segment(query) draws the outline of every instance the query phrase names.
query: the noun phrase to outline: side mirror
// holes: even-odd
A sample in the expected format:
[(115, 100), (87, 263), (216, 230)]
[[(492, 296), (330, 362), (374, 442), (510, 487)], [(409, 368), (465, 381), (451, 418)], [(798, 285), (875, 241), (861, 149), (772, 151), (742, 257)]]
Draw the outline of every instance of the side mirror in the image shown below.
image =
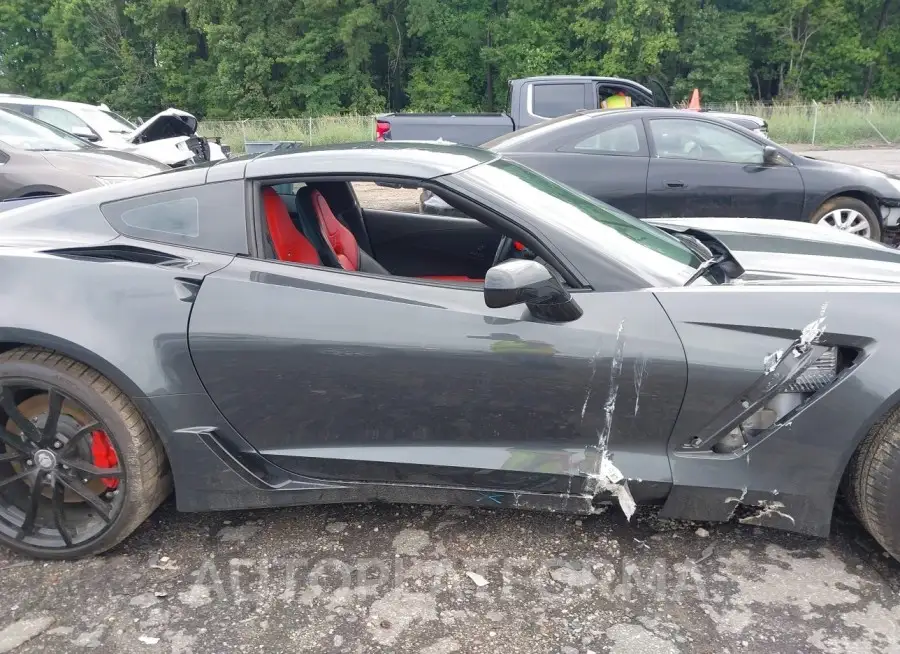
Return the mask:
[(774, 147), (770, 145), (766, 145), (763, 149), (763, 163), (769, 165), (775, 165), (779, 164), (779, 155), (778, 150)]
[(575, 320), (583, 316), (583, 311), (554, 275), (543, 265), (537, 261), (516, 259), (507, 261), (490, 268), (487, 272), (484, 283), (484, 296), (486, 305), (490, 308), (500, 308), (524, 303), (535, 317), (543, 320), (555, 322), (566, 322)]
[(85, 140), (93, 142), (100, 140), (100, 137), (89, 128), (82, 126), (75, 126), (71, 128), (70, 132), (74, 135)]

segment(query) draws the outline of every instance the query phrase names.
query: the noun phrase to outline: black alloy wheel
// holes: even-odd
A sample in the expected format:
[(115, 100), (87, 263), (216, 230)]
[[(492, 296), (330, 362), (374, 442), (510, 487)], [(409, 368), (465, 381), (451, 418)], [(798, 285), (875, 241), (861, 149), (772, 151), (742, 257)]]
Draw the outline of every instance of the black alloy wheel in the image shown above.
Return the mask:
[(57, 387), (27, 379), (8, 378), (0, 380), (0, 537), (42, 550), (62, 550), (79, 547), (102, 536), (116, 520), (122, 509), (128, 480), (121, 456), (102, 421), (87, 408)]

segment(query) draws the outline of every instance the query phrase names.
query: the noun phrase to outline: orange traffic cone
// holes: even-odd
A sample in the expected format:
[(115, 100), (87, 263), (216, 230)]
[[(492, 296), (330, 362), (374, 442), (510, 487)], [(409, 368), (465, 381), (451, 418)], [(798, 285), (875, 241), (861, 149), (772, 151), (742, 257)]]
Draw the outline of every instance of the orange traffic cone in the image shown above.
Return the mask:
[(699, 91), (696, 87), (693, 91), (690, 102), (688, 108), (689, 110), (700, 111), (701, 108), (700, 103), (700, 95)]

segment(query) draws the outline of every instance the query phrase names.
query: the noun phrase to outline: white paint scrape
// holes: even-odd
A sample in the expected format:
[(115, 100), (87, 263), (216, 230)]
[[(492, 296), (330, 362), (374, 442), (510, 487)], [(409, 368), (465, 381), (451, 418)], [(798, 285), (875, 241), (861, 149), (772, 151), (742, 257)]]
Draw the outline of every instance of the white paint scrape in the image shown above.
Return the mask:
[(636, 505), (628, 487), (627, 481), (622, 473), (612, 462), (608, 456), (604, 455), (601, 462), (598, 483), (598, 488), (603, 491), (609, 492), (617, 497), (621, 509), (629, 521), (636, 509)]
[(801, 332), (800, 341), (801, 345), (808, 345), (816, 342), (823, 334), (825, 330), (825, 315), (829, 302), (825, 302), (821, 308), (819, 317), (815, 320), (805, 326)]

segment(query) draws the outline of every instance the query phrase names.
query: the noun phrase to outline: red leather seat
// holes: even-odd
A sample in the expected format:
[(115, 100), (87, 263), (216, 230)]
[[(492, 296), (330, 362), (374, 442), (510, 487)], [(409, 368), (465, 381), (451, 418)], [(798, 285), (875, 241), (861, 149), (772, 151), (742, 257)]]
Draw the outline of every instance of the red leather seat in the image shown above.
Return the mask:
[(275, 190), (267, 186), (263, 190), (263, 200), (268, 229), (277, 260), (312, 265), (322, 265), (321, 259), (313, 246), (297, 228), (292, 221), (285, 203)]
[(310, 195), (310, 200), (314, 209), (321, 233), (336, 256), (339, 263), (344, 270), (359, 271), (360, 261), (360, 250), (357, 242), (352, 232), (337, 219), (325, 198), (320, 191), (314, 190)]

